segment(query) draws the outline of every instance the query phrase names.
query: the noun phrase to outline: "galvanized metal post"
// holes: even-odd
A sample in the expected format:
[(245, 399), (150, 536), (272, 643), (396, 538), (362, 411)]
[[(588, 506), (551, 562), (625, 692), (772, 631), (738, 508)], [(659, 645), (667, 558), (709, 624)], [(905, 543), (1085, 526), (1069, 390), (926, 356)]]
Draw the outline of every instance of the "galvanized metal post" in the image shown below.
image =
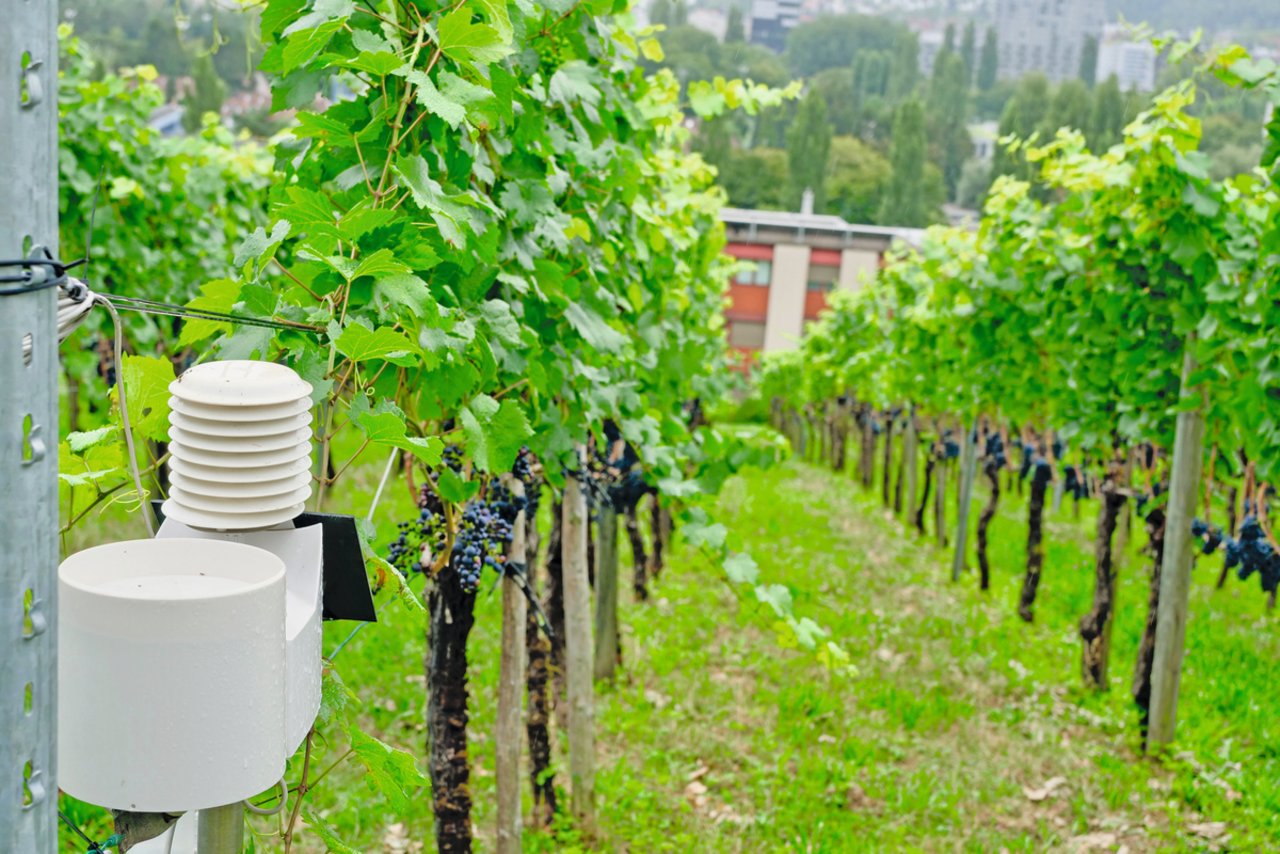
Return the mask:
[[(57, 467), (57, 383), (56, 288), (0, 296), (0, 851), (45, 854), (57, 851), (56, 716), (56, 569), (58, 560)], [(57, 254), (57, 0), (12, 0), (5, 5), (6, 21), (0, 28), (0, 259), (22, 259), (40, 245)], [(13, 275), (23, 271), (7, 266), (0, 274)]]
[(245, 811), (242, 801), (234, 804), (216, 808), (200, 810), (198, 818), (197, 850), (199, 854), (240, 854), (244, 845), (245, 821)]

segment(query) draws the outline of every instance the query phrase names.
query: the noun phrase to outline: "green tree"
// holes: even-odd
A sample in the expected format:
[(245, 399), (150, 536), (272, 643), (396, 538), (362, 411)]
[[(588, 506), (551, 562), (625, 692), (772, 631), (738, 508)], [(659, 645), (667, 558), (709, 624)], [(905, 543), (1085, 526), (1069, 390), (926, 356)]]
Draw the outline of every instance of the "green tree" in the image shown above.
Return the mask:
[(989, 91), (995, 86), (998, 75), (999, 64), (997, 35), (994, 27), (989, 27), (986, 32), (980, 56), (977, 72), (977, 87), (982, 91)]
[(810, 80), (810, 86), (822, 95), (825, 102), (829, 122), (834, 133), (838, 135), (854, 133), (857, 116), (857, 108), (858, 104), (853, 85), (853, 73), (851, 69), (836, 68), (822, 71)]
[(688, 19), (689, 9), (687, 0), (673, 0), (671, 16), (671, 24), (675, 26), (683, 26), (688, 24)]
[(227, 92), (227, 86), (218, 75), (211, 54), (201, 52), (192, 62), (193, 87), (185, 102), (185, 111), (182, 122), (188, 132), (196, 132), (202, 125), (205, 113), (219, 113), (224, 102)]
[(724, 73), (722, 58), (722, 45), (708, 32), (689, 25), (673, 25), (658, 35), (665, 57), (663, 64), (674, 72), (679, 80), (685, 84), (698, 80), (711, 80)]
[(954, 52), (956, 48), (956, 29), (954, 23), (949, 22), (945, 29), (942, 51)]
[(971, 18), (966, 23), (963, 33), (960, 51), (961, 57), (964, 61), (966, 69), (966, 85), (972, 85), (977, 66), (976, 26)]
[(648, 13), (650, 23), (656, 25), (670, 26), (672, 22), (673, 11), (671, 0), (654, 0), (649, 8)]
[(1052, 139), (1059, 129), (1065, 127), (1075, 129), (1087, 133), (1091, 125), (1093, 102), (1089, 91), (1084, 82), (1077, 80), (1068, 80), (1061, 83), (1054, 94), (1044, 125), (1040, 128), (1042, 138), (1046, 141)]
[(826, 102), (821, 93), (812, 87), (802, 100), (795, 121), (787, 132), (787, 147), (789, 171), (789, 185), (788, 202), (793, 209), (798, 206), (804, 190), (809, 189), (814, 192), (814, 211), (820, 213), (825, 210), (825, 181), (828, 157), (833, 135), (827, 112)]
[(874, 223), (880, 209), (885, 191), (891, 176), (889, 160), (872, 146), (852, 136), (837, 136), (832, 139), (825, 186), (827, 211), (855, 223)]
[(806, 78), (826, 68), (850, 68), (857, 53), (863, 50), (893, 50), (899, 39), (909, 31), (901, 24), (882, 17), (855, 14), (830, 16), (797, 25), (787, 36), (787, 57), (794, 76)]
[(719, 166), (718, 184), (725, 190), (731, 205), (742, 208), (753, 209), (784, 210), (788, 207), (784, 198), (788, 185), (788, 163), (787, 152), (781, 149), (764, 147), (747, 150), (736, 149), (729, 151), (725, 162)]
[(877, 219), (879, 223), (920, 227), (927, 225), (931, 217), (927, 204), (925, 188), (926, 181), (927, 145), (924, 108), (917, 99), (909, 99), (898, 106), (894, 116), (890, 154), (891, 176)]
[(1099, 40), (1097, 36), (1090, 35), (1085, 38), (1080, 60), (1079, 78), (1089, 89), (1095, 86), (1099, 51)]
[[(999, 137), (1013, 135), (1024, 141), (1042, 129), (1047, 120), (1051, 95), (1050, 87), (1047, 78), (1039, 72), (1025, 75), (1019, 82), (1014, 95), (1006, 105), (999, 122)], [(1021, 152), (1010, 153), (1004, 146), (997, 146), (993, 167), (995, 175), (1011, 174), (1026, 179), (1031, 176), (1031, 171)]]
[(1097, 87), (1094, 93), (1093, 105), (1087, 135), (1090, 147), (1095, 152), (1103, 151), (1122, 141), (1125, 122), (1125, 102), (1116, 75), (1111, 75)]
[(933, 159), (941, 168), (948, 198), (954, 198), (964, 163), (973, 154), (973, 146), (967, 127), (967, 114), (968, 88), (965, 81), (965, 67), (963, 59), (956, 52), (944, 50), (939, 54), (930, 84), (928, 106), (928, 120), (933, 148)]
[(725, 44), (741, 43), (745, 42), (745, 30), (743, 13), (739, 2), (733, 2), (730, 6), (727, 18), (726, 31), (724, 40)]
[(919, 73), (919, 47), (918, 38), (915, 33), (907, 32), (900, 35), (894, 47), (893, 58), (888, 80), (887, 95), (891, 104), (896, 104), (911, 96), (917, 84)]

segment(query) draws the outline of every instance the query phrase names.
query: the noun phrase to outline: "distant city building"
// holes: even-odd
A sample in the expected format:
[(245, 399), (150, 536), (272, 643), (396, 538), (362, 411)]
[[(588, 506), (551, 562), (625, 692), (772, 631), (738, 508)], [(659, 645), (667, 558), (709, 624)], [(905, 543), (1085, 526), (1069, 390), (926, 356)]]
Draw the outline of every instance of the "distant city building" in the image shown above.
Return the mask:
[(1104, 0), (995, 0), (994, 5), (998, 47), (998, 74), (1001, 79), (1017, 79), (1030, 72), (1041, 71), (1054, 83), (1079, 77), (1081, 57), (1087, 37), (1101, 37), (1105, 17)]
[(697, 8), (690, 10), (688, 17), (688, 24), (712, 35), (719, 41), (723, 41), (725, 37), (727, 28), (727, 16), (725, 12), (719, 9)]
[(1121, 89), (1127, 91), (1134, 89), (1143, 92), (1154, 91), (1156, 83), (1157, 51), (1149, 41), (1140, 41), (1133, 39), (1129, 29), (1123, 25), (1109, 24), (1104, 27), (1099, 49), (1096, 79), (1101, 82), (1114, 75), (1118, 80)]
[(945, 35), (943, 31), (935, 30), (926, 30), (918, 33), (918, 59), (920, 72), (926, 78), (930, 78), (938, 56), (941, 52), (945, 43)]
[(985, 162), (990, 162), (994, 157), (995, 149), (999, 136), (999, 126), (997, 121), (985, 121), (977, 123), (970, 124), (967, 129), (973, 144), (973, 155), (975, 159)]
[(727, 255), (753, 264), (732, 282), (726, 316), (730, 344), (748, 361), (760, 352), (794, 348), (806, 327), (827, 306), (827, 295), (834, 289), (854, 290), (876, 274), (889, 247), (899, 239), (916, 245), (923, 232), (917, 229), (854, 225), (836, 216), (756, 210), (726, 209), (721, 214), (728, 235)]
[(749, 39), (751, 43), (762, 45), (780, 54), (785, 49), (787, 33), (799, 22), (800, 14), (803, 4), (802, 0), (752, 0), (750, 19)]

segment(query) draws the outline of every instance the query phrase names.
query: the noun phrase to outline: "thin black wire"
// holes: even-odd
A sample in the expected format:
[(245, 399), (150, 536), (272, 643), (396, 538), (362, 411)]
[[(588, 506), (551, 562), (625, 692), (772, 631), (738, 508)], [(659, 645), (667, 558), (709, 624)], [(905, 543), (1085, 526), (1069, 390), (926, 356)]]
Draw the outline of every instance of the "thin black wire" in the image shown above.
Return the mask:
[(110, 299), (118, 308), (146, 314), (177, 317), (187, 319), (199, 319), (230, 323), (236, 325), (249, 326), (323, 334), (324, 330), (320, 327), (293, 321), (251, 317), (195, 308), (137, 297), (110, 295)]

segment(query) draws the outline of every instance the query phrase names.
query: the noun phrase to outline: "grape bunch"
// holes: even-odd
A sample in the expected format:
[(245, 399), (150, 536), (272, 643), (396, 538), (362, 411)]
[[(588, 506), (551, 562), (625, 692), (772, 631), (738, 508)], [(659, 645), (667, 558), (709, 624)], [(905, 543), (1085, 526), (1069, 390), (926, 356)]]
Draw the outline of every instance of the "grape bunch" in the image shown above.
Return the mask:
[(1021, 445), (1022, 456), (1019, 474), (1019, 480), (1025, 480), (1032, 470), (1037, 456), (1037, 451), (1034, 445), (1030, 443), (1023, 442)]
[[(1239, 540), (1223, 535), (1220, 529), (1208, 526), (1199, 520), (1193, 520), (1192, 535), (1204, 538), (1203, 554), (1209, 554), (1217, 548), (1218, 543), (1223, 543), (1226, 569), (1236, 569), (1238, 578), (1243, 581), (1255, 574), (1259, 575), (1260, 584), (1263, 592), (1272, 593), (1280, 584), (1280, 554), (1273, 548), (1256, 516), (1248, 514), (1241, 523)], [(1211, 549), (1210, 544), (1215, 539), (1215, 530), (1217, 541)]]
[[(494, 479), (484, 494), (468, 502), (457, 519), (446, 571), (455, 573), (463, 589), (470, 593), (477, 589), (484, 566), (500, 571), (506, 559), (506, 550), (513, 537), (513, 527), (517, 514), (528, 504), (525, 498), (516, 496)], [(459, 473), (463, 465), (463, 451), (458, 445), (449, 445), (444, 449), (440, 466), (429, 472), (429, 482), (419, 490), (417, 518), (399, 523), (397, 539), (388, 546), (388, 560), (403, 573), (429, 572), (433, 558), (444, 550), (450, 541), (446, 512), (438, 488), (440, 472), (447, 468)], [(523, 451), (516, 461), (514, 473), (532, 480), (535, 476), (533, 469), (536, 462), (530, 453)]]
[(1004, 448), (1004, 442), (999, 432), (991, 431), (986, 434), (983, 455), (987, 466), (994, 470), (1001, 469), (1008, 463)]
[(1191, 532), (1194, 537), (1202, 540), (1202, 554), (1207, 555), (1212, 554), (1225, 539), (1221, 527), (1209, 523), (1196, 517), (1191, 523)]
[(465, 507), (455, 536), (449, 564), (450, 569), (457, 573), (459, 581), (464, 590), (472, 592), (477, 588), (484, 568), (488, 567), (501, 574), (506, 562), (506, 551), (513, 538), (514, 524), (518, 514), (526, 505), (526, 498), (512, 494), (509, 489), (496, 482), (491, 482), (486, 496), (471, 500)]

